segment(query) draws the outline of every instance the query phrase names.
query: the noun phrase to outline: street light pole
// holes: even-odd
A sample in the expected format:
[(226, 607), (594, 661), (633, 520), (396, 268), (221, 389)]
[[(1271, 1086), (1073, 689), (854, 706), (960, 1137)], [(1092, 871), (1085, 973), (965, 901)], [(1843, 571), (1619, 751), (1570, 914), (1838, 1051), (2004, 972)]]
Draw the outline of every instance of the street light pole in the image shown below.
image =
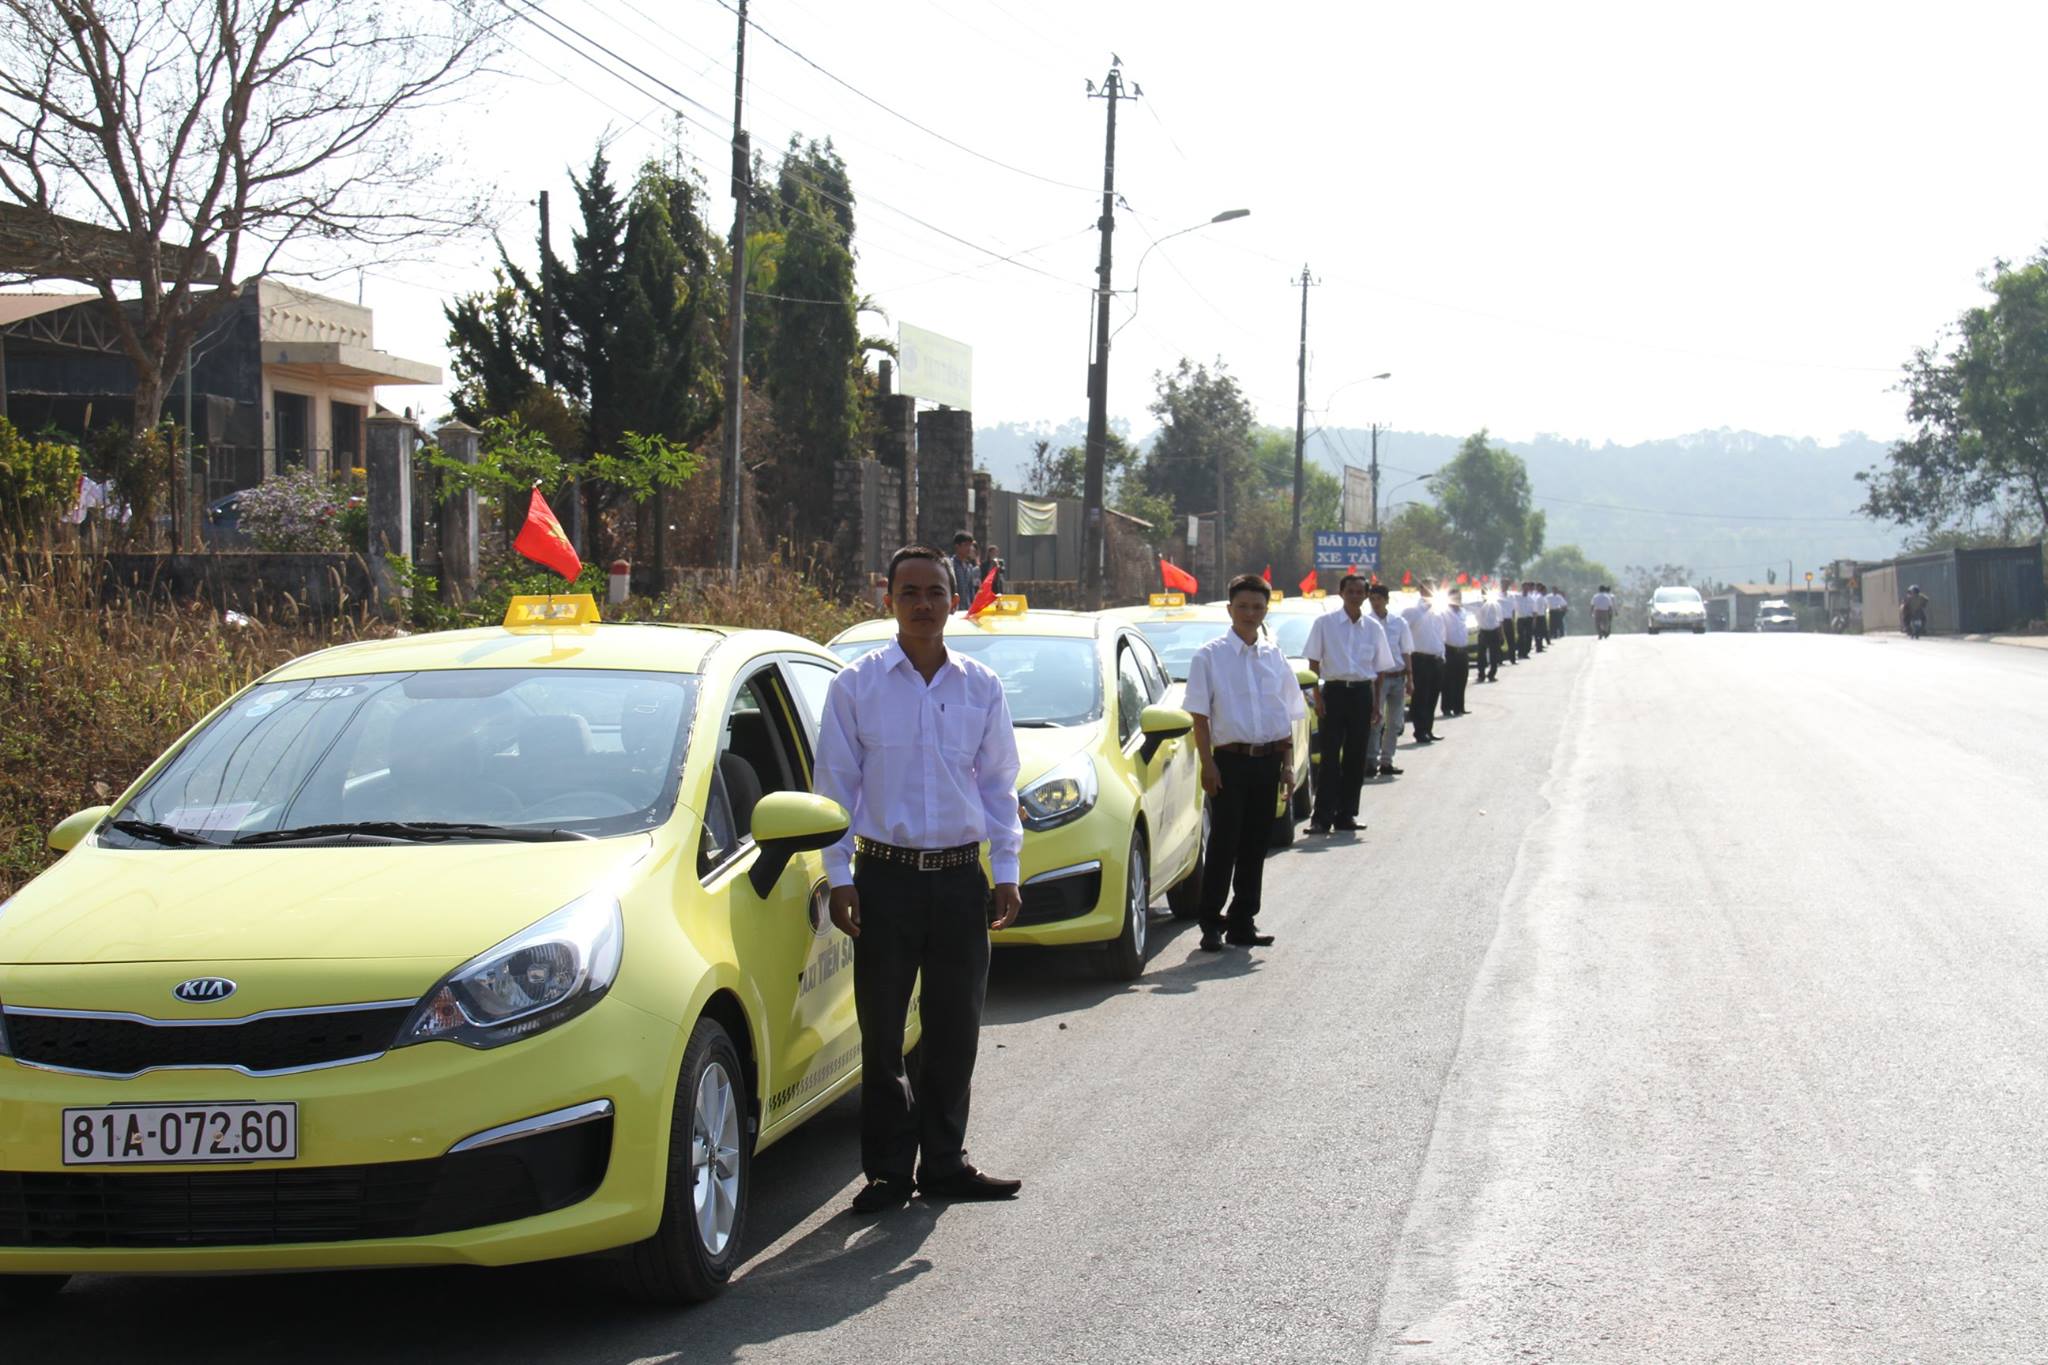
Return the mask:
[(1302, 292), (1298, 373), (1297, 424), (1295, 436), (1291, 526), (1288, 552), (1290, 557), (1286, 572), (1294, 576), (1291, 581), (1297, 581), (1303, 576), (1300, 571), (1302, 505), (1304, 489), (1304, 454), (1306, 399), (1306, 344), (1309, 287), (1314, 283), (1308, 265), (1304, 264), (1299, 280)]

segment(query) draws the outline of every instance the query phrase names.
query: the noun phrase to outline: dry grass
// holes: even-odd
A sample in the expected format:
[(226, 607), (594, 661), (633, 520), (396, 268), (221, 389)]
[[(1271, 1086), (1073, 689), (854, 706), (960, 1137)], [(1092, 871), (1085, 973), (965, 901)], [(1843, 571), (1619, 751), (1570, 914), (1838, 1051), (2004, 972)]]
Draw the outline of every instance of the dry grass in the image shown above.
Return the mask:
[[(6, 896), (52, 861), (44, 836), (62, 817), (117, 795), (179, 735), (254, 677), (298, 655), (363, 636), (385, 633), (386, 628), (361, 616), (333, 621), (263, 621), (233, 627), (207, 604), (173, 605), (125, 598), (103, 603), (95, 583), (48, 561), (24, 580), (0, 571), (0, 697), (5, 703), (5, 724), (0, 726), (0, 897)], [(621, 615), (780, 629), (823, 641), (871, 612), (827, 598), (796, 573), (775, 569), (748, 574), (739, 585), (719, 583), (690, 587)]]

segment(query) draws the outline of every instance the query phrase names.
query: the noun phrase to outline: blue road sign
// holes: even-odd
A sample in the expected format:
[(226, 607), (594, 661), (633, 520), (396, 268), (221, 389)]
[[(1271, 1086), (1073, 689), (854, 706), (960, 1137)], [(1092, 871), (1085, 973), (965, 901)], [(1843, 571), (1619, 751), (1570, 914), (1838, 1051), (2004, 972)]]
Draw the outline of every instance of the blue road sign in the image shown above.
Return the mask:
[(1379, 563), (1380, 532), (1375, 531), (1315, 531), (1314, 536), (1314, 560), (1316, 569), (1342, 571), (1352, 566), (1364, 571), (1376, 570)]

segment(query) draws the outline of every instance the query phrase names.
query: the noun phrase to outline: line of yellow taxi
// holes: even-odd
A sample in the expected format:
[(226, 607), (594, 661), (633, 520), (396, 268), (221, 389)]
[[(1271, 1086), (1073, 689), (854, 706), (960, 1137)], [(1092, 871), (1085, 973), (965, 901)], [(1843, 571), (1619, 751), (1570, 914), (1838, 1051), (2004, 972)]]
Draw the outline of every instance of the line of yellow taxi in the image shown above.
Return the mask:
[[(225, 1272), (523, 1262), (605, 1252), (635, 1295), (680, 1304), (719, 1293), (741, 1257), (754, 1156), (855, 1086), (860, 1072), (849, 941), (830, 922), (821, 852), (846, 832), (847, 813), (809, 790), (824, 696), (844, 660), (889, 638), (888, 622), (857, 625), (826, 646), (775, 631), (599, 621), (590, 598), (515, 599), (502, 626), (343, 644), (272, 669), (201, 720), (109, 804), (77, 812), (48, 835), (64, 857), (0, 906), (0, 1308), (36, 1305), (81, 1273)], [(1002, 677), (1020, 739), (1024, 914), (999, 943), (1094, 948), (1115, 979), (1143, 972), (1153, 900), (1195, 913), (1206, 829), (1197, 760), (1172, 665), (1186, 640), (1163, 627), (1227, 618), (1162, 596), (1138, 614), (1035, 611), (1019, 598), (948, 625), (948, 642)]]

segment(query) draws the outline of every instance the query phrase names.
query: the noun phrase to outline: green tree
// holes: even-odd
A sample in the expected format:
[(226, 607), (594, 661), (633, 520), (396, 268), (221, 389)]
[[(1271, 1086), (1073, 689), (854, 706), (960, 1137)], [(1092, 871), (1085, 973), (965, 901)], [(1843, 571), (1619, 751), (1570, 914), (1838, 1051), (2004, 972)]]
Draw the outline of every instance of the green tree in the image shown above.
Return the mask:
[(1252, 477), (1253, 412), (1238, 383), (1219, 359), (1213, 368), (1182, 359), (1173, 371), (1155, 373), (1156, 396), (1149, 410), (1162, 424), (1143, 462), (1143, 484), (1147, 492), (1167, 497), (1177, 514), (1216, 511), (1220, 465), (1226, 514), (1235, 512)]
[(1429, 484), (1451, 530), (1454, 554), (1467, 570), (1482, 573), (1516, 569), (1542, 552), (1546, 520), (1543, 513), (1532, 509), (1527, 469), (1523, 461), (1503, 448), (1488, 445), (1488, 433), (1483, 429), (1467, 439), (1451, 462), (1433, 476)]
[(1892, 448), (1885, 463), (1859, 474), (1868, 489), (1862, 512), (1875, 519), (1915, 524), (1930, 530), (1987, 513), (2006, 520), (2022, 508), (2036, 531), (2048, 525), (2048, 248), (2022, 267), (1996, 261), (1985, 284), (1992, 302), (1966, 311), (1933, 346), (1917, 350), (1904, 368), (1911, 434)]
[(765, 359), (766, 390), (778, 428), (786, 442), (785, 453), (764, 476), (761, 492), (768, 506), (784, 510), (783, 531), (800, 544), (830, 534), (834, 464), (851, 456), (862, 421), (859, 376), (861, 357), (852, 250), (837, 220), (825, 212), (807, 185), (797, 184), (792, 191), (795, 208), (786, 227), (777, 276), (776, 326)]
[(1550, 548), (1523, 568), (1525, 576), (1538, 580), (1565, 594), (1576, 616), (1582, 624), (1590, 620), (1589, 598), (1603, 584), (1613, 586), (1618, 581), (1606, 565), (1588, 559), (1578, 545), (1567, 544)]
[[(1055, 451), (1048, 440), (1035, 441), (1032, 461), (1025, 474), (1026, 490), (1038, 497), (1082, 498), (1085, 478), (1086, 450), (1084, 445), (1070, 445)], [(1126, 477), (1138, 465), (1138, 452), (1120, 432), (1108, 431), (1106, 438), (1104, 457), (1104, 488), (1122, 491)], [(1112, 506), (1121, 506), (1115, 496), (1108, 499)]]
[(1455, 537), (1442, 510), (1427, 503), (1413, 503), (1385, 524), (1382, 532), (1379, 573), (1382, 581), (1398, 584), (1404, 571), (1423, 581), (1438, 582), (1455, 576), (1461, 569), (1458, 563)]

